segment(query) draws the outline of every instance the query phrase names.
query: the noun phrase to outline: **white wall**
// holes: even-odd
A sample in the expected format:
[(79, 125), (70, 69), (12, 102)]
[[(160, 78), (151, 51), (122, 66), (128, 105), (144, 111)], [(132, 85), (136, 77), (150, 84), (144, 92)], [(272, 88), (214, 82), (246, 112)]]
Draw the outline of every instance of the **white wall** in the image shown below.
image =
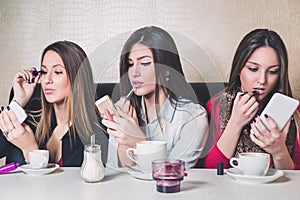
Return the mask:
[(272, 29), (278, 32), (284, 39), (288, 48), (290, 61), (290, 77), (295, 96), (300, 99), (300, 83), (297, 79), (300, 74), (300, 1), (296, 0), (209, 0), (145, 0), (141, 1), (135, 0), (103, 0), (99, 1), (93, 0), (61, 1), (57, 0), (0, 0), (0, 90), (0, 105), (6, 105), (14, 74), (19, 70), (33, 65), (39, 67), (41, 52), (50, 43), (59, 40), (72, 40), (83, 47), (92, 60), (94, 76), (97, 82), (118, 82), (118, 58), (121, 47), (129, 33), (138, 28), (147, 25), (156, 25), (166, 29), (173, 35), (180, 51), (185, 71), (189, 81), (227, 81), (231, 62), (235, 50), (242, 37), (251, 30), (259, 27)]

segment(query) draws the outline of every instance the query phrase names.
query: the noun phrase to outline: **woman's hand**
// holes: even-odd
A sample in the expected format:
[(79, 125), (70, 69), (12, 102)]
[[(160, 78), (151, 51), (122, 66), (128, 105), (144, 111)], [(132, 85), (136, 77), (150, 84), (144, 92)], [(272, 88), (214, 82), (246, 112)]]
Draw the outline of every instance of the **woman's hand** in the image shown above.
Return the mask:
[(17, 101), (23, 108), (26, 105), (33, 93), (40, 76), (38, 73), (35, 77), (32, 73), (34, 71), (36, 71), (37, 70), (33, 67), (30, 68), (21, 70), (15, 76), (13, 80), (13, 85), (14, 95), (13, 100)]
[(263, 117), (265, 117), (271, 128), (270, 132), (265, 125), (263, 123), (260, 118), (261, 117), (256, 117), (255, 120), (257, 125), (254, 124), (256, 123), (251, 123), (251, 126), (252, 130), (250, 136), (252, 141), (274, 157), (279, 156), (284, 152), (285, 152), (287, 148), (285, 143), (289, 129), (290, 123), (290, 121), (288, 122), (282, 131), (279, 131), (277, 126), (273, 119), (272, 120), (271, 116), (266, 115)]
[[(12, 110), (6, 109), (1, 112), (0, 117), (0, 128), (7, 140), (19, 148), (24, 152), (28, 152), (26, 154), (31, 150), (36, 149), (38, 149), (38, 146), (34, 136), (34, 134), (30, 127), (26, 124), (20, 124), (15, 114)], [(28, 160), (27, 155), (24, 154), (24, 155), (27, 161)]]
[[(233, 103), (233, 107), (232, 111), (231, 116), (223, 133), (219, 139), (217, 143), (217, 145), (221, 152), (228, 158), (232, 157), (235, 152), (236, 146), (242, 132), (243, 127), (247, 124), (253, 119), (257, 112), (259, 104), (258, 103), (253, 95), (254, 94), (243, 93), (239, 92), (236, 97)], [(224, 108), (219, 108), (222, 109)]]
[(102, 121), (103, 125), (104, 125), (108, 128), (107, 131), (109, 135), (114, 137), (117, 142), (122, 145), (135, 148), (137, 142), (146, 140), (146, 137), (140, 128), (136, 120), (117, 106), (118, 114), (119, 112), (120, 116), (121, 117), (113, 116), (114, 122), (104, 119)]
[(252, 94), (247, 93), (243, 93), (239, 92), (236, 97), (234, 101), (234, 103), (231, 116), (230, 118), (230, 122), (241, 128), (243, 127), (251, 121), (254, 117), (255, 116), (259, 106), (258, 102), (256, 100), (255, 96)]
[(251, 125), (252, 130), (250, 136), (251, 140), (267, 152), (271, 154), (274, 162), (274, 166), (278, 169), (294, 169), (294, 164), (292, 159), (285, 144), (290, 125), (290, 121), (288, 122), (282, 131), (279, 131), (276, 124), (273, 119), (269, 116), (265, 115), (266, 119), (269, 124), (271, 128), (270, 132), (263, 123), (259, 117), (255, 118), (255, 120), (257, 124), (257, 127), (254, 122)]
[(131, 105), (129, 100), (124, 97), (123, 98), (119, 98), (121, 99), (116, 103), (116, 107), (120, 109), (125, 113), (126, 113), (138, 123), (138, 121), (135, 108)]

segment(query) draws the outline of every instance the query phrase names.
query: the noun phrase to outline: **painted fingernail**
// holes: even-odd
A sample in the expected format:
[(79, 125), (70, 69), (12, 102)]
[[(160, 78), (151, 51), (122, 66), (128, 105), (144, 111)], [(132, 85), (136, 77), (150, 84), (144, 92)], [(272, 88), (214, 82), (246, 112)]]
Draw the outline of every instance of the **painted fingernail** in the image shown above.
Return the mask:
[(39, 75), (38, 74), (38, 71), (34, 70), (33, 72), (32, 70), (32, 75), (35, 76)]
[(264, 114), (264, 117), (267, 118), (269, 117), (268, 114)]
[(10, 107), (8, 105), (7, 108), (8, 112), (10, 109)]
[(239, 99), (241, 99), (244, 95), (248, 93), (249, 92), (245, 92), (239, 96)]
[(28, 83), (31, 83), (31, 81), (32, 80), (28, 79)]
[(34, 83), (34, 78), (32, 78), (31, 81), (31, 83)]
[(4, 111), (4, 106), (1, 106), (1, 111)]

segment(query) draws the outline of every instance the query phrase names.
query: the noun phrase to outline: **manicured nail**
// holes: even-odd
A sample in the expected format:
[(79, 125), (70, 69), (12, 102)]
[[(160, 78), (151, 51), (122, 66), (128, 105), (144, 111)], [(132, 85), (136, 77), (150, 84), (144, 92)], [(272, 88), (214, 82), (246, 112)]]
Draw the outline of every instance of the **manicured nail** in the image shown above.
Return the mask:
[(32, 75), (35, 76), (39, 75), (38, 74), (38, 71), (34, 70), (33, 72), (32, 70)]
[(255, 118), (253, 118), (250, 123), (251, 123), (251, 124), (256, 122)]
[(268, 114), (264, 114), (264, 117), (267, 118), (269, 117)]
[(1, 106), (1, 111), (4, 111), (4, 106)]
[(32, 78), (31, 81), (31, 83), (34, 83), (34, 78)]
[(249, 92), (245, 92), (239, 96), (239, 99), (241, 99), (244, 95), (248, 93)]
[(10, 107), (8, 105), (7, 108), (8, 112), (10, 109)]

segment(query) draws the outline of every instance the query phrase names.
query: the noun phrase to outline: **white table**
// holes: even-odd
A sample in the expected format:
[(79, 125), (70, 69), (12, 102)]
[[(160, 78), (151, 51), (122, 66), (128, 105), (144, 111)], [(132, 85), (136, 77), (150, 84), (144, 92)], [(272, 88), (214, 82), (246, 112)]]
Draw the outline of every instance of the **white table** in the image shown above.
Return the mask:
[(46, 175), (41, 175), (37, 176), (27, 175), (21, 172), (0, 175), (0, 199), (19, 200), (27, 199), (30, 200), (85, 200), (83, 199), (92, 200), (96, 199), (107, 200), (123, 200), (128, 199), (133, 200), (137, 199), (141, 200), (166, 199), (170, 199), (175, 200), (179, 199), (190, 200), (195, 199), (199, 200), (204, 199), (227, 200), (227, 199), (250, 200), (268, 199), (275, 200), (277, 199), (300, 200), (300, 171), (284, 171), (285, 175), (272, 183), (264, 184), (254, 184), (238, 182), (230, 177), (229, 175), (217, 176), (215, 169), (195, 169), (188, 171), (188, 176), (181, 183), (181, 192), (171, 194), (167, 194), (156, 192), (156, 186), (154, 181), (145, 181), (133, 178), (127, 173), (114, 171), (107, 169), (107, 174), (103, 181), (98, 183), (85, 183), (80, 176), (80, 168), (60, 168), (53, 173)]

